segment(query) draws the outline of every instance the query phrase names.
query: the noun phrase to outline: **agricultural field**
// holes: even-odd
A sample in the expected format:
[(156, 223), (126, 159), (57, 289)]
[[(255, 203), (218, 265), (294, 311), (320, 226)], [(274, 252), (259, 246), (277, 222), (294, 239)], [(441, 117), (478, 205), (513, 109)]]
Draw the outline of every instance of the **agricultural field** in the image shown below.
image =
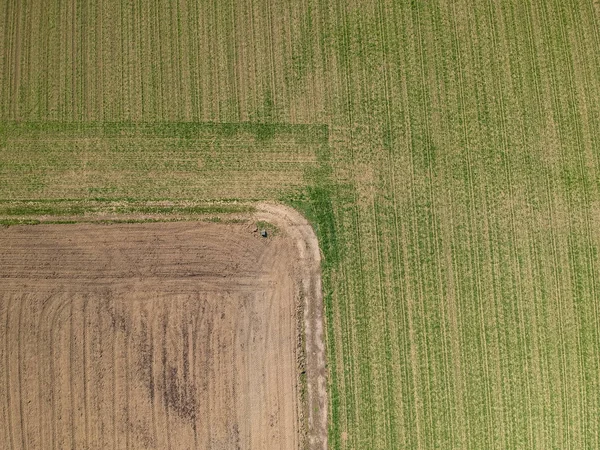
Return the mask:
[[(285, 245), (269, 246), (247, 228), (228, 226), (187, 222), (171, 224), (59, 225), (12, 227), (2, 234), (2, 340), (6, 343), (1, 352), (4, 367), (3, 386), (7, 387), (9, 415), (2, 415), (4, 448), (45, 448), (51, 441), (58, 448), (200, 448), (271, 447), (290, 448), (297, 447), (296, 372), (294, 305)], [(280, 279), (275, 289), (269, 289), (269, 279)], [(282, 271), (278, 274), (272, 264), (278, 263)]]
[(294, 2), (271, 0), (168, 0), (149, 4), (119, 0), (77, 0), (43, 3), (5, 0), (0, 5), (0, 219), (5, 224), (88, 220), (88, 216), (127, 211), (182, 217), (210, 204), (236, 205), (241, 201), (275, 200), (296, 207), (312, 222), (321, 246), (328, 380), (328, 446), (335, 449), (434, 448), (509, 449), (600, 448), (600, 4), (594, 0), (305, 0)]
[[(322, 299), (314, 293), (318, 282), (318, 258), (309, 249), (319, 250), (309, 225), (280, 206), (262, 205), (251, 216), (271, 225), (267, 240), (259, 235), (251, 218), (218, 222), (210, 221), (48, 224), (12, 226), (0, 234), (0, 316), (1, 362), (0, 440), (3, 448), (173, 448), (321, 448), (326, 434), (326, 408), (324, 351), (314, 346), (322, 342)], [(317, 406), (325, 415), (312, 414), (305, 405)], [(302, 256), (297, 244), (308, 250)], [(309, 350), (313, 356), (309, 362), (305, 356)]]

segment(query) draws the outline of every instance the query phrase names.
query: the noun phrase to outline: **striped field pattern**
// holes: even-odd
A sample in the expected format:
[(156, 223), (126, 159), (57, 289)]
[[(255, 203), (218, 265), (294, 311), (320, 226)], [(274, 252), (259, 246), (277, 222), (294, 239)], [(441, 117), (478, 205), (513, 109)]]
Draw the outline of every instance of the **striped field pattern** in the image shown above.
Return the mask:
[[(330, 405), (329, 446), (336, 449), (410, 448), (415, 449), (600, 449), (600, 3), (596, 0), (216, 0), (167, 0), (146, 2), (122, 0), (0, 1), (0, 121), (13, 128), (15, 123), (138, 123), (193, 122), (309, 125), (328, 129), (329, 157), (326, 185), (330, 201), (329, 251), (325, 251), (327, 336)], [(58, 195), (18, 189), (4, 181), (26, 169), (15, 162), (14, 134), (0, 132), (0, 198), (60, 197), (76, 198), (93, 193), (64, 190)], [(257, 178), (249, 178), (251, 194), (276, 200), (282, 191)], [(314, 164), (315, 152), (298, 149), (298, 164)], [(110, 195), (136, 195), (113, 180)], [(212, 192), (211, 197), (245, 197), (243, 188), (237, 192)], [(25, 148), (25, 165), (38, 157)]]

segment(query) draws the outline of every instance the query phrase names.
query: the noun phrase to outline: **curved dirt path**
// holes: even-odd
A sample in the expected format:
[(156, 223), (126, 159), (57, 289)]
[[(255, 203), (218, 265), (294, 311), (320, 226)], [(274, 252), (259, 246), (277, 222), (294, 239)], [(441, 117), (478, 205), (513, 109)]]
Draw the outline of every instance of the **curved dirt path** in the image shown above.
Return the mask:
[(320, 267), (321, 256), (317, 238), (312, 228), (306, 219), (294, 209), (280, 204), (260, 203), (256, 205), (254, 217), (258, 220), (269, 222), (276, 226), (292, 238), (298, 250), (299, 260), (299, 277), (302, 281), (301, 286), (301, 298), (303, 298), (304, 332), (305, 349), (304, 350), (307, 390), (307, 437), (309, 449), (327, 449), (327, 430), (328, 408), (326, 385), (326, 359), (324, 338), (323, 296), (322, 291)]

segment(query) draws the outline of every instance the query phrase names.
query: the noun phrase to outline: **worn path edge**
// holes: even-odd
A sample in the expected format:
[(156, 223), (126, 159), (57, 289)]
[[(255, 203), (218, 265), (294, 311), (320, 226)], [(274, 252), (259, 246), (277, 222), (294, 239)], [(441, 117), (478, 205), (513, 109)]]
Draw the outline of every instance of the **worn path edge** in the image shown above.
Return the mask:
[(321, 256), (317, 237), (310, 223), (298, 212), (292, 208), (284, 205), (271, 203), (257, 203), (254, 215), (256, 220), (269, 222), (281, 229), (293, 240), (298, 251), (299, 265), (301, 283), (300, 287), (303, 304), (306, 382), (307, 390), (307, 432), (308, 448), (312, 450), (327, 449), (328, 412), (327, 389), (326, 355), (324, 337), (323, 297), (320, 264)]

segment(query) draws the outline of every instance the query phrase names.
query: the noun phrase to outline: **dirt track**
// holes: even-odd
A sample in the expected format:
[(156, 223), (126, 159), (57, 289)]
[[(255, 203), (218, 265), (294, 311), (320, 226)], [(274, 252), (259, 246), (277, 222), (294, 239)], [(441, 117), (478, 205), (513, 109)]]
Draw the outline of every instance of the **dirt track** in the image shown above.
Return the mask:
[(326, 448), (326, 410), (324, 358), (320, 307), (319, 254), (312, 230), (288, 209), (262, 204), (255, 219), (268, 220), (282, 229), (278, 235), (260, 239), (249, 224), (231, 225), (199, 223), (46, 225), (13, 227), (0, 231), (0, 441), (9, 449), (80, 448), (175, 448), (298, 448), (302, 440), (303, 408), (299, 407), (298, 364), (298, 323), (296, 314), (306, 293), (315, 292), (318, 308), (305, 310), (306, 356), (309, 439), (311, 448)]
[(322, 289), (320, 271), (321, 256), (317, 238), (310, 224), (298, 213), (293, 209), (278, 204), (262, 203), (257, 206), (256, 218), (275, 224), (283, 230), (296, 246), (298, 258), (298, 271), (296, 279), (301, 280), (301, 296), (304, 300), (302, 305), (306, 361), (306, 366), (308, 421), (308, 440), (310, 449), (327, 449), (327, 427), (328, 413), (327, 406), (326, 353), (325, 345)]

